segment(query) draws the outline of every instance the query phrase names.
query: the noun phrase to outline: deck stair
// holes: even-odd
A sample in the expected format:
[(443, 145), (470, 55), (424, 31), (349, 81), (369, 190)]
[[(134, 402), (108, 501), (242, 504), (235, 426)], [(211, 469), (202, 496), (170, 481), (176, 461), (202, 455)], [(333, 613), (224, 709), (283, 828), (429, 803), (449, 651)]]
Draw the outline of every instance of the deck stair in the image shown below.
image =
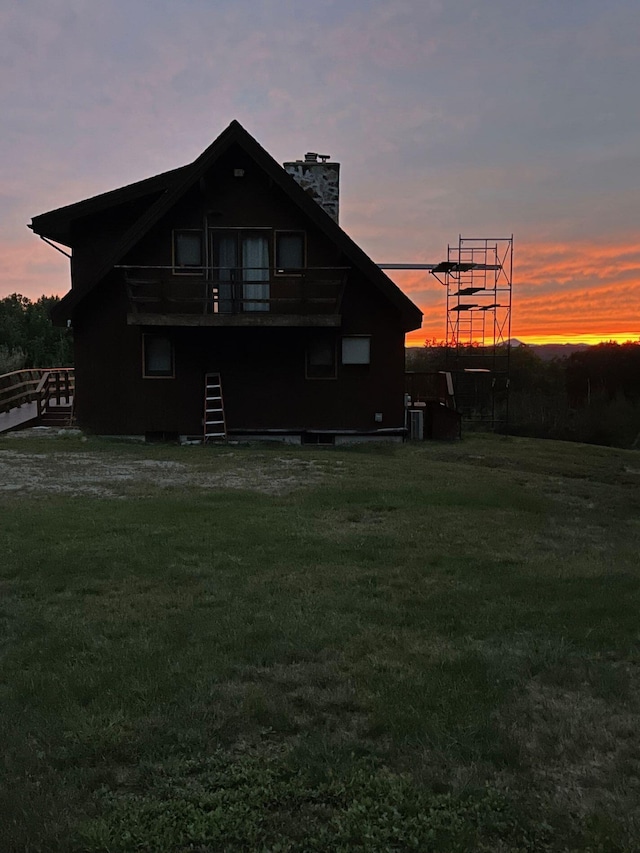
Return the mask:
[(205, 377), (204, 426), (204, 443), (227, 440), (227, 433), (222, 390), (221, 377), (219, 373), (207, 373)]
[(73, 426), (75, 422), (74, 416), (73, 403), (68, 404), (54, 405), (49, 405), (38, 418), (38, 425), (62, 428), (68, 428)]
[(75, 386), (73, 370), (57, 370), (45, 371), (37, 388), (38, 424), (44, 426), (69, 427), (73, 425), (74, 417), (74, 406), (73, 408)]

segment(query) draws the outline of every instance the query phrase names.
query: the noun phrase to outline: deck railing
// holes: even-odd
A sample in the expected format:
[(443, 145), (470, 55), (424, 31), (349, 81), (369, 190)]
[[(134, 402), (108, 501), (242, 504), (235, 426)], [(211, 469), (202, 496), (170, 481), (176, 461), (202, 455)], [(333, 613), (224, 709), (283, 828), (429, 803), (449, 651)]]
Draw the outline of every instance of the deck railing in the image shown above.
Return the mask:
[(37, 396), (38, 418), (41, 418), (53, 408), (63, 405), (70, 406), (73, 402), (75, 391), (75, 374), (73, 368), (58, 368), (45, 371), (36, 390)]
[(38, 416), (53, 402), (57, 405), (68, 405), (72, 402), (75, 388), (74, 368), (40, 368), (14, 371), (0, 376), (0, 414), (25, 404), (34, 402), (38, 402)]
[(334, 315), (340, 313), (347, 267), (306, 267), (301, 269), (281, 271), (263, 268), (247, 270), (223, 268), (193, 268), (177, 271), (174, 267), (156, 266), (119, 266), (124, 273), (130, 305), (133, 313), (172, 314), (241, 314), (267, 312), (280, 315)]
[(0, 375), (0, 414), (27, 403), (34, 402), (37, 398), (37, 388), (45, 371), (41, 369), (23, 369)]

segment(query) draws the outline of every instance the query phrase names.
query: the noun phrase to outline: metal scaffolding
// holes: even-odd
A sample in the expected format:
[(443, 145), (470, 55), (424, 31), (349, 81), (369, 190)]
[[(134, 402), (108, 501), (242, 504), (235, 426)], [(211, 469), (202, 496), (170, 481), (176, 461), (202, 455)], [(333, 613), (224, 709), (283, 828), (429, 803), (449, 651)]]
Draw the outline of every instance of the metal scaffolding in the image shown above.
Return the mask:
[(512, 278), (513, 262), (513, 235), (502, 238), (459, 238), (457, 245), (448, 246), (447, 260), (434, 267), (431, 272), (446, 288), (446, 343), (447, 367), (453, 373), (456, 390), (456, 404), (466, 421), (489, 422), (494, 429), (507, 428), (511, 335)]
[(447, 260), (439, 263), (405, 264), (379, 264), (380, 268), (388, 270), (428, 270), (446, 289), (446, 370), (453, 374), (455, 389), (455, 406), (467, 423), (488, 423), (493, 429), (507, 431), (508, 426), (513, 254), (513, 236), (497, 238), (459, 238), (457, 245), (448, 246)]

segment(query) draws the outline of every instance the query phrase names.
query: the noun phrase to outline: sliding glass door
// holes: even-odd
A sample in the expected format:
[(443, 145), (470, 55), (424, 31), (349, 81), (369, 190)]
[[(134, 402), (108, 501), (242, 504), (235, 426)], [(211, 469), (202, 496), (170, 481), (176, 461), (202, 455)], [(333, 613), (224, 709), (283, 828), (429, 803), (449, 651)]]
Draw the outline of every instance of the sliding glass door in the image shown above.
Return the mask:
[(218, 312), (223, 313), (230, 313), (236, 310), (247, 312), (269, 311), (270, 277), (269, 235), (256, 231), (222, 230), (210, 230), (210, 257), (213, 261), (213, 275), (219, 281), (218, 298)]
[(270, 290), (269, 281), (269, 243), (266, 235), (255, 234), (241, 235), (241, 248), (242, 264), (244, 311), (268, 311)]

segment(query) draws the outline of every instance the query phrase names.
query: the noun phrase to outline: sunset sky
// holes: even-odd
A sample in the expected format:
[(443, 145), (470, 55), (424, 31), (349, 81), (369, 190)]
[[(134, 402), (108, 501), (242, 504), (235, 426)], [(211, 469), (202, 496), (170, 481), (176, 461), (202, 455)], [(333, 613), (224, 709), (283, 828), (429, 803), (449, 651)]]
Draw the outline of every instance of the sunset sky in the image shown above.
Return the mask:
[[(235, 117), (280, 163), (317, 150), (342, 163), (341, 225), (377, 263), (439, 262), (458, 237), (515, 236), (512, 335), (526, 342), (640, 339), (640, 0), (219, 0), (0, 0), (0, 90), (2, 123), (0, 169), (0, 297), (17, 292), (33, 298), (68, 290), (68, 261), (33, 235), (26, 226), (33, 216), (192, 161)], [(445, 290), (427, 273), (390, 274), (425, 312), (424, 328), (410, 342), (445, 337)]]

